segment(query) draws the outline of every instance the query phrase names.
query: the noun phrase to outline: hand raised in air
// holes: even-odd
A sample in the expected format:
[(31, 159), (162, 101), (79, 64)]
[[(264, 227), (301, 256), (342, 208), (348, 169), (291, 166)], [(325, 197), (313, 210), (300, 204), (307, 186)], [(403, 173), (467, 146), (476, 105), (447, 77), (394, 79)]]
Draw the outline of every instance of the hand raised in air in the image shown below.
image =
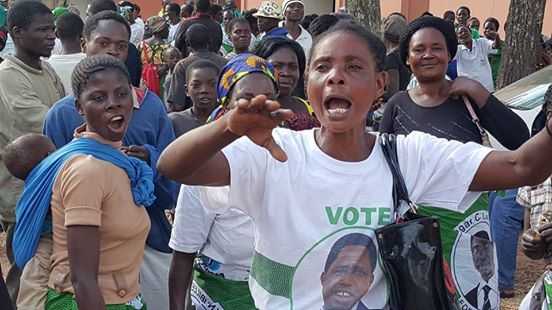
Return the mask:
[(280, 105), (277, 101), (269, 100), (265, 95), (259, 95), (250, 100), (244, 99), (240, 99), (233, 110), (231, 110), (227, 120), (227, 127), (229, 131), (238, 136), (246, 136), (252, 141), (258, 145), (268, 150), (273, 157), (277, 160), (283, 162), (287, 161), (287, 155), (275, 141), (272, 135), (272, 130), (282, 122), (293, 116), (293, 112), (288, 109), (282, 109)]

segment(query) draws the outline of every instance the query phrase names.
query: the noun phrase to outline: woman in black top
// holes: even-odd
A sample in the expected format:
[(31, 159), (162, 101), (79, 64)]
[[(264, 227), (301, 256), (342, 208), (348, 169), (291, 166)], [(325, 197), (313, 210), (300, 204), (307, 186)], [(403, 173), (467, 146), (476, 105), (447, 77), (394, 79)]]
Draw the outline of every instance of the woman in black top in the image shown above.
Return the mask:
[[(529, 139), (529, 131), (523, 120), (514, 113), (491, 94), (479, 82), (460, 76), (454, 81), (445, 80), (447, 65), (456, 53), (458, 43), (452, 24), (442, 19), (433, 17), (423, 17), (414, 21), (409, 25), (407, 33), (402, 37), (399, 49), (401, 60), (409, 67), (418, 81), (418, 86), (410, 90), (397, 93), (388, 101), (380, 127), (381, 132), (400, 134), (408, 134), (413, 131), (421, 131), (438, 137), (464, 142), (483, 143), (481, 131), (474, 122), (463, 99), (468, 98), (472, 107), (480, 121), (481, 126), (493, 135), (504, 146), (509, 149), (516, 149)], [(441, 237), (446, 265), (447, 274), (454, 274), (454, 285), (458, 290), (456, 305), (469, 304), (475, 309), (490, 309), (487, 304), (498, 303), (505, 269), (502, 256), (512, 244), (496, 246), (502, 252), (498, 254), (498, 262), (495, 261), (495, 244), (500, 243), (503, 236), (491, 233), (490, 221), (494, 224), (493, 233), (506, 220), (503, 212), (489, 212), (488, 194), (484, 193), (477, 200), (468, 202), (470, 206), (463, 212), (441, 212), (433, 208), (421, 208), (417, 211), (421, 214), (438, 217), (441, 224)], [(486, 244), (486, 255), (475, 254), (471, 247), (456, 247), (463, 238), (471, 240), (470, 244)], [(485, 220), (479, 222), (468, 231), (459, 233), (459, 228), (477, 222), (477, 218)], [(497, 265), (502, 269), (499, 278)], [(479, 236), (487, 236), (486, 240), (480, 240)], [(487, 287), (487, 291), (481, 292), (481, 288)]]
[(466, 142), (482, 143), (482, 138), (480, 133), (463, 101), (462, 96), (466, 96), (469, 100), (484, 129), (491, 133), (502, 145), (509, 149), (516, 149), (529, 138), (529, 131), (523, 120), (492, 95), (479, 83), (471, 79), (460, 77), (453, 81), (449, 81), (445, 79), (448, 63), (456, 54), (458, 42), (453, 28), (451, 24), (439, 18), (431, 17), (423, 17), (414, 21), (409, 25), (407, 33), (401, 39), (399, 51), (401, 59), (411, 70), (418, 82), (418, 86), (408, 91), (400, 92), (394, 95), (388, 102), (380, 128), (381, 132), (400, 134), (407, 134), (413, 131), (422, 131), (438, 137)]

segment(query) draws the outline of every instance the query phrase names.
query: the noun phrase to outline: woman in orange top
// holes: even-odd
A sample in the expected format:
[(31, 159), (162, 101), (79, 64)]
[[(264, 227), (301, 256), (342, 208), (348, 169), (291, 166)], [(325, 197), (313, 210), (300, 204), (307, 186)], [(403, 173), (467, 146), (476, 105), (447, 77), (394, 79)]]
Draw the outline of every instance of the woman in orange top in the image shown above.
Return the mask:
[[(145, 180), (117, 161), (103, 160), (93, 152), (92, 155), (77, 154), (67, 159), (58, 172), (53, 186), (51, 202), (53, 243), (52, 263), (46, 309), (67, 310), (105, 309), (116, 310), (146, 309), (140, 296), (139, 273), (144, 254), (145, 241), (150, 227), (150, 222), (146, 211), (140, 204), (138, 185)], [(74, 70), (72, 83), (78, 109), (87, 122), (75, 131), (75, 140), (59, 151), (83, 140), (113, 153), (124, 162), (127, 158), (120, 150), (131, 116), (133, 104), (130, 80), (124, 64), (109, 55), (86, 57)]]

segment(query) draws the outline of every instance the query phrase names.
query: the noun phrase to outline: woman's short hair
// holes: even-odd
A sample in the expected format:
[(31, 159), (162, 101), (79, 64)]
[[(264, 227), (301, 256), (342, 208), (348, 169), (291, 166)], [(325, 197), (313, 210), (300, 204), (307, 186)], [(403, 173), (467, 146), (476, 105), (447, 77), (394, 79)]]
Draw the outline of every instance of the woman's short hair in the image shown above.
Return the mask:
[(458, 40), (453, 24), (441, 18), (428, 16), (418, 18), (410, 23), (406, 31), (400, 41), (399, 48), (399, 53), (401, 61), (406, 65), (409, 50), (409, 46), (412, 36), (421, 29), (428, 28), (432, 28), (442, 33), (445, 39), (447, 49), (451, 58), (453, 58), (456, 54), (458, 46)]
[(243, 17), (235, 17), (228, 22), (225, 27), (225, 32), (229, 35), (231, 34), (232, 30), (233, 27), (237, 24), (246, 24), (249, 28), (250, 26), (250, 24), (248, 20)]
[(278, 50), (282, 48), (287, 48), (293, 51), (297, 58), (299, 67), (300, 80), (302, 80), (306, 65), (306, 57), (303, 48), (296, 41), (283, 37), (269, 36), (262, 39), (255, 47), (254, 54), (262, 58), (267, 59)]
[(371, 52), (374, 59), (376, 69), (377, 73), (383, 71), (386, 55), (386, 48), (382, 41), (374, 34), (361, 25), (349, 20), (344, 20), (338, 22), (338, 23), (317, 37), (315, 39), (312, 46), (310, 56), (308, 63), (310, 63), (318, 45), (324, 38), (333, 33), (340, 32), (352, 33), (363, 41)]

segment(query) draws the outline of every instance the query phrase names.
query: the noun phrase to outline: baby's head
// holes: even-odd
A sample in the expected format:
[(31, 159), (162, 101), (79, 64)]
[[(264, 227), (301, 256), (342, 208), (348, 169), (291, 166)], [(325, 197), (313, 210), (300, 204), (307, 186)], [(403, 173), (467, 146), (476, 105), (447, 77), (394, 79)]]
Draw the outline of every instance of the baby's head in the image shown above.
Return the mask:
[(40, 134), (26, 134), (14, 140), (5, 147), (2, 153), (2, 159), (6, 167), (11, 174), (18, 179), (25, 180), (35, 166), (50, 154), (56, 150), (55, 146), (48, 137)]

